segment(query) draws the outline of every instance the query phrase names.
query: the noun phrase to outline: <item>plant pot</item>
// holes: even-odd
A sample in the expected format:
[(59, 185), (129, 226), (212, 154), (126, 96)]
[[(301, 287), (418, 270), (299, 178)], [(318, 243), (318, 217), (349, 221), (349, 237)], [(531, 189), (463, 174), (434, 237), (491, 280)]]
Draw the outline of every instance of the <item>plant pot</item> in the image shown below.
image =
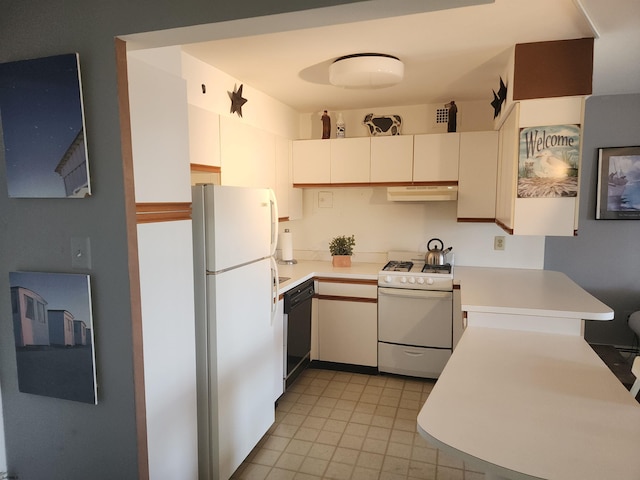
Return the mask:
[(332, 263), (333, 267), (351, 267), (351, 256), (347, 255), (335, 255), (333, 256), (332, 257)]

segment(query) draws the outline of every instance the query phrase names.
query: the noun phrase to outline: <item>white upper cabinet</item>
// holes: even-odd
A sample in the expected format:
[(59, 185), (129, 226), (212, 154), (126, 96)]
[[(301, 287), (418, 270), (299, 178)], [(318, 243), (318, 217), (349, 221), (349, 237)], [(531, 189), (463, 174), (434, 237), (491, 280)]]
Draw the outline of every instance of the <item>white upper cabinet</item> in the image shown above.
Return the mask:
[[(547, 174), (544, 163), (540, 158), (546, 153), (562, 156), (574, 155), (578, 163), (578, 174), (581, 154), (580, 147), (578, 152), (563, 150), (564, 139), (558, 140), (558, 136), (566, 135), (565, 130), (574, 131), (583, 124), (584, 97), (577, 96), (527, 100), (516, 103), (500, 128), (500, 147), (498, 173), (496, 222), (507, 232), (515, 235), (558, 236), (573, 236), (577, 229), (578, 207), (578, 191), (572, 196), (557, 195), (554, 190), (557, 185), (559, 190), (566, 184), (570, 184), (571, 176), (556, 178)], [(519, 144), (528, 141), (519, 137), (524, 128), (539, 134), (539, 139), (535, 144), (531, 143), (528, 150)], [(518, 195), (518, 181), (523, 185), (540, 187), (532, 193)], [(527, 157), (522, 158), (523, 167), (519, 167), (521, 152), (526, 152)], [(531, 149), (540, 150), (538, 154), (528, 157)], [(533, 176), (527, 172), (527, 168), (534, 172)], [(538, 167), (542, 174), (534, 174)], [(555, 148), (557, 152), (546, 151)], [(519, 175), (527, 177), (519, 180)], [(572, 150), (577, 150), (572, 146), (568, 146)]]
[(460, 133), (445, 133), (443, 134), (433, 134), (415, 135), (414, 144), (413, 182), (454, 182), (458, 180), (458, 165), (460, 138)]
[(330, 144), (330, 177), (331, 183), (370, 183), (370, 139), (366, 137), (334, 139), (329, 140)]
[(330, 140), (326, 139), (316, 139), (312, 140), (298, 140), (292, 142), (293, 172), (293, 184), (314, 184), (323, 183), (327, 184), (331, 182)]
[(220, 132), (219, 130), (220, 118), (218, 114), (197, 106), (189, 104), (188, 109), (189, 142), (190, 160), (190, 164), (220, 167)]
[(371, 137), (371, 156), (370, 154), (371, 183), (412, 182), (413, 173), (413, 136), (409, 135), (400, 135), (396, 136)]
[(498, 148), (498, 131), (489, 131), (487, 132), (466, 132), (460, 134), (460, 145), (457, 214), (458, 221), (493, 221), (496, 216), (495, 210), (496, 206), (496, 187)]

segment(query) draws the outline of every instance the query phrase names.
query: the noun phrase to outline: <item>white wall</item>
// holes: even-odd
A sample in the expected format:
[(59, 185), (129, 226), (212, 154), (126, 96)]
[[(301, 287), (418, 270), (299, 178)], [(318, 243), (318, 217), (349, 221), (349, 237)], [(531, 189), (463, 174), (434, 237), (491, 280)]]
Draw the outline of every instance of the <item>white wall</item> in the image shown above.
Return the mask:
[[(356, 238), (354, 261), (381, 261), (389, 250), (425, 251), (428, 240), (435, 237), (440, 238), (447, 247), (452, 245), (456, 265), (522, 268), (542, 268), (544, 260), (544, 237), (530, 236), (517, 237), (508, 235), (494, 224), (480, 223), (456, 223), (456, 202), (399, 203), (387, 201), (385, 187), (364, 188), (304, 189), (304, 219), (282, 223), (281, 230), (288, 227), (293, 234), (294, 256), (298, 259), (310, 259), (329, 260), (328, 243), (335, 235), (354, 234)], [(320, 207), (318, 201), (319, 192), (329, 192), (332, 207)], [(505, 236), (505, 251), (492, 250), (495, 235)]]

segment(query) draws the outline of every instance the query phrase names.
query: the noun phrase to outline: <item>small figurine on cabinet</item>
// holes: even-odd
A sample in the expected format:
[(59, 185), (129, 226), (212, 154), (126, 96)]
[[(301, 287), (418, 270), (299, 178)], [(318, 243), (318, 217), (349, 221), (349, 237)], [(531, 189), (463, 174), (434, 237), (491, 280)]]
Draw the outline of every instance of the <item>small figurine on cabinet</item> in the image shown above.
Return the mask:
[(448, 132), (456, 132), (457, 122), (457, 107), (454, 100), (452, 100), (444, 106), (448, 108)]
[(330, 138), (331, 126), (331, 119), (328, 113), (325, 109), (321, 117), (322, 125), (322, 139), (328, 139)]

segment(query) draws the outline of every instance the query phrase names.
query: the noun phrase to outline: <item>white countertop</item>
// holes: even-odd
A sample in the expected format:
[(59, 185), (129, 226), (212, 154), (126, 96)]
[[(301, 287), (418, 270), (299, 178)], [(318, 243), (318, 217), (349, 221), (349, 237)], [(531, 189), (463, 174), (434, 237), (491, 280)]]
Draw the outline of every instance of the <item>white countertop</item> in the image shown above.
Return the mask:
[(443, 449), (488, 472), (510, 478), (534, 478), (572, 480), (640, 479), (640, 406), (583, 339), (578, 336), (471, 327), (466, 331), (418, 416), (418, 430), (423, 436)]
[(518, 315), (528, 315), (573, 318), (588, 320), (611, 320), (614, 316), (613, 310), (584, 290), (563, 273), (547, 270), (473, 267), (456, 266), (454, 270), (455, 280), (461, 287), (462, 310), (469, 312), (502, 313)]
[(353, 262), (351, 267), (333, 267), (331, 262), (325, 261), (299, 261), (297, 264), (289, 265), (278, 264), (278, 272), (280, 277), (289, 277), (289, 280), (279, 284), (279, 295), (311, 278), (318, 276), (337, 278), (348, 278), (372, 280), (377, 280), (377, 274), (383, 268), (384, 264), (376, 263), (359, 263)]

